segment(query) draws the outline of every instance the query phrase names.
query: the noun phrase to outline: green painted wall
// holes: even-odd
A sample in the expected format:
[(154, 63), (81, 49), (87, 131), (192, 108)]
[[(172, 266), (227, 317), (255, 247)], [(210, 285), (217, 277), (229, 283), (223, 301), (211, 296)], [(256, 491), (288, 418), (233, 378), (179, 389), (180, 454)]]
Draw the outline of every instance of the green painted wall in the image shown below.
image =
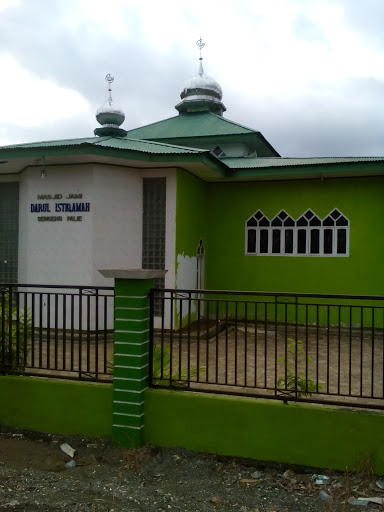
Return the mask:
[(197, 246), (201, 238), (206, 245), (207, 217), (208, 206), (207, 199), (207, 184), (194, 176), (182, 170), (177, 170), (177, 177), (176, 221), (176, 263), (177, 261), (177, 256), (182, 254), (192, 257), (196, 257)]
[(174, 391), (149, 389), (146, 393), (144, 438), (146, 443), (169, 447), (178, 446), (193, 450), (272, 461), (305, 465), (322, 468), (345, 469), (358, 469), (361, 462), (369, 458), (376, 473), (384, 475), (384, 415), (332, 407), (301, 404), (285, 404), (275, 401)]
[[(206, 245), (206, 289), (215, 289), (268, 291), (279, 292), (309, 292), (318, 293), (384, 295), (384, 273), (382, 269), (384, 249), (384, 238), (381, 234), (381, 221), (384, 217), (384, 177), (323, 180), (310, 180), (302, 181), (208, 184), (207, 202), (208, 206), (207, 214), (208, 230)], [(350, 257), (303, 257), (257, 256), (245, 255), (245, 221), (259, 209), (271, 219), (283, 208), (296, 219), (310, 207), (321, 218), (337, 207), (350, 221)]]
[[(184, 171), (178, 170), (177, 175), (176, 223), (176, 252), (175, 256), (176, 268), (176, 288), (181, 289), (195, 289), (197, 285), (197, 249), (201, 239), (205, 247), (206, 242), (207, 224), (207, 211), (208, 207), (207, 196), (207, 184), (194, 176)], [(192, 302), (190, 314), (187, 313), (188, 305), (181, 313), (177, 302), (175, 305), (174, 324), (176, 328), (183, 326), (187, 323), (196, 319), (196, 303)]]
[(19, 376), (0, 376), (0, 425), (52, 433), (73, 434), (95, 437), (110, 438), (112, 433), (112, 386), (107, 384), (80, 382)]

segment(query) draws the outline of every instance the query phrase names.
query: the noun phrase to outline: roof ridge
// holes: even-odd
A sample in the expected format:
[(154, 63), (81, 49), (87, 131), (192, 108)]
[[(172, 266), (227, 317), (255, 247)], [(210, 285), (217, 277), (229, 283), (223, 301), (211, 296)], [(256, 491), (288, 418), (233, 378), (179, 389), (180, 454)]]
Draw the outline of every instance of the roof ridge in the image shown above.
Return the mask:
[(150, 144), (154, 145), (170, 147), (175, 148), (186, 149), (192, 152), (201, 153), (205, 152), (209, 152), (209, 150), (196, 148), (191, 148), (191, 147), (172, 144), (145, 139), (137, 139), (130, 137), (124, 137), (123, 140), (128, 140), (134, 142), (140, 142), (146, 144)]
[(155, 141), (124, 137), (115, 137), (107, 136), (105, 137), (82, 138), (50, 141), (45, 141), (37, 143), (25, 143), (14, 145), (0, 146), (0, 153), (9, 152), (15, 153), (16, 152), (28, 153), (28, 151), (45, 151), (56, 150), (59, 148), (83, 148), (83, 150), (92, 152), (91, 148), (97, 148), (134, 151), (141, 153), (164, 154), (176, 154), (180, 155), (188, 153), (203, 157), (210, 151), (202, 148), (195, 148)]
[(72, 141), (86, 141), (86, 143), (93, 144), (93, 142), (89, 142), (91, 139), (96, 141), (96, 139), (98, 140), (102, 139), (103, 140), (110, 138), (111, 137), (77, 137), (79, 138), (59, 139), (50, 140), (38, 141), (24, 142), (17, 144), (10, 144), (2, 146), (0, 146), (1, 150), (3, 148), (11, 148), (24, 146), (34, 144), (34, 145), (39, 144), (39, 145), (44, 144), (51, 144), (59, 142)]

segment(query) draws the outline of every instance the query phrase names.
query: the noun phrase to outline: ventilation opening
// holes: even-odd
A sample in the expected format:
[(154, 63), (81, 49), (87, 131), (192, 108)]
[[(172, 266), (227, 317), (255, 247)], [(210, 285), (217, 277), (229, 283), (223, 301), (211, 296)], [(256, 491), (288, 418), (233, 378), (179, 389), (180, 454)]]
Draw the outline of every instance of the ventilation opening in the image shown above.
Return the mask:
[(216, 147), (211, 153), (215, 155), (217, 157), (225, 157), (226, 155), (224, 151), (218, 146), (216, 146)]

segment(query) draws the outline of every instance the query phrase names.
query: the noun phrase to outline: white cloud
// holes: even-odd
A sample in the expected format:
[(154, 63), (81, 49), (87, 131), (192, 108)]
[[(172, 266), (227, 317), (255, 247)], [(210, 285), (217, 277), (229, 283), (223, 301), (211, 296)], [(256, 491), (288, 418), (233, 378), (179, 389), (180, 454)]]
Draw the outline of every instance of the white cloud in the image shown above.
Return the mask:
[(0, 81), (0, 96), (3, 100), (1, 107), (2, 124), (36, 127), (54, 121), (58, 122), (79, 115), (90, 116), (90, 107), (87, 101), (77, 92), (57, 85), (46, 80), (42, 80), (20, 67), (13, 57), (6, 55), (0, 55), (0, 69), (2, 69), (2, 76), (7, 78)]
[[(318, 0), (242, 0), (236, 3), (232, 0), (107, 0), (0, 0), (0, 68), (8, 80), (0, 82), (0, 108), (2, 120), (0, 144), (19, 132), (30, 140), (90, 135), (95, 125), (94, 113), (103, 100), (103, 76), (110, 71), (115, 77), (113, 95), (116, 103), (126, 111), (126, 128), (178, 114), (172, 108), (179, 101), (178, 94), (183, 83), (197, 70), (199, 52), (195, 44), (200, 35), (206, 43), (203, 53), (205, 71), (222, 85), (227, 110), (226, 117), (261, 130), (266, 126), (271, 131), (265, 134), (274, 145), (276, 136), (285, 140), (295, 137), (294, 145), (299, 148), (308, 131), (313, 130), (313, 141), (318, 139), (316, 117), (339, 121), (344, 115), (346, 132), (351, 128), (351, 122), (357, 115), (370, 120), (370, 130), (361, 135), (372, 153), (372, 140), (379, 140), (377, 135), (384, 124), (377, 113), (377, 105), (384, 100), (384, 43), (379, 19), (384, 15), (384, 3), (377, 0)], [(313, 151), (303, 144), (303, 152)], [(340, 121), (337, 136), (343, 130)], [(323, 152), (327, 144), (318, 144)], [(285, 137), (282, 127), (287, 127)]]
[(0, 12), (10, 7), (16, 7), (20, 5), (20, 0), (0, 0)]

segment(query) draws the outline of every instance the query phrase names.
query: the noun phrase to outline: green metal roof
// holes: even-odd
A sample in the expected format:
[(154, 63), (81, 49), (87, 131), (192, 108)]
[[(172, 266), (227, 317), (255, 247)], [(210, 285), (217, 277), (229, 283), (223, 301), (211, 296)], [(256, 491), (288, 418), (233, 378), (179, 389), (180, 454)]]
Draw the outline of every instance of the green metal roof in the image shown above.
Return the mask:
[(128, 131), (127, 136), (134, 138), (164, 142), (185, 146), (199, 147), (199, 145), (230, 143), (243, 143), (253, 150), (256, 150), (257, 154), (264, 157), (279, 157), (279, 154), (264, 137), (260, 132), (251, 129), (210, 112), (189, 112), (155, 123)]
[(382, 176), (384, 173), (384, 157), (329, 157), (307, 158), (231, 158), (227, 157), (220, 160), (228, 167), (227, 178), (228, 181), (253, 181), (299, 179), (333, 178), (349, 176), (354, 177)]
[(10, 150), (25, 150), (39, 148), (84, 147), (99, 147), (155, 154), (197, 154), (208, 153), (208, 150), (197, 149), (172, 145), (164, 143), (126, 138), (106, 137), (92, 137), (94, 138), (73, 139), (28, 143), (15, 145), (11, 145), (0, 147), (0, 154), (4, 153)]
[(244, 157), (225, 157), (219, 159), (231, 169), (255, 169), (277, 167), (313, 166), (332, 164), (379, 162), (384, 162), (384, 157), (328, 157), (306, 158), (276, 158), (272, 157), (264, 158), (254, 157), (250, 158)]
[(183, 168), (201, 178), (209, 181), (219, 179), (227, 174), (228, 168), (218, 159), (213, 156), (208, 149), (199, 149), (179, 146), (153, 141), (146, 141), (121, 137), (95, 137), (89, 138), (48, 141), (11, 145), (0, 147), (0, 174), (20, 173), (25, 167), (37, 164), (33, 159), (45, 157), (47, 165), (56, 165), (68, 163), (86, 163), (92, 161), (99, 161), (105, 163), (143, 167), (147, 166), (152, 168), (168, 166)]
[[(88, 138), (38, 142), (0, 147), (0, 160), (1, 165), (0, 174), (20, 172), (28, 165), (35, 165), (33, 158), (44, 156), (49, 159), (48, 165), (65, 163), (70, 156), (70, 162), (88, 162), (90, 157), (100, 158), (102, 162), (115, 162), (122, 166), (126, 161), (130, 166), (136, 162), (141, 162), (139, 166), (163, 167), (170, 164), (182, 168), (206, 181), (243, 181), (301, 179), (308, 179), (321, 177), (356, 176), (375, 176), (384, 174), (384, 157), (330, 157), (308, 158), (254, 157), (225, 157), (219, 159), (212, 155), (209, 150), (167, 144), (162, 142), (123, 137), (94, 137)], [(222, 118), (210, 113), (203, 113), (204, 117)], [(256, 132), (252, 134), (245, 134), (241, 137), (255, 136)]]
[(222, 135), (234, 135), (254, 133), (254, 130), (228, 120), (210, 112), (197, 112), (195, 113), (186, 113), (151, 124), (128, 131), (126, 136), (142, 139), (186, 138)]

